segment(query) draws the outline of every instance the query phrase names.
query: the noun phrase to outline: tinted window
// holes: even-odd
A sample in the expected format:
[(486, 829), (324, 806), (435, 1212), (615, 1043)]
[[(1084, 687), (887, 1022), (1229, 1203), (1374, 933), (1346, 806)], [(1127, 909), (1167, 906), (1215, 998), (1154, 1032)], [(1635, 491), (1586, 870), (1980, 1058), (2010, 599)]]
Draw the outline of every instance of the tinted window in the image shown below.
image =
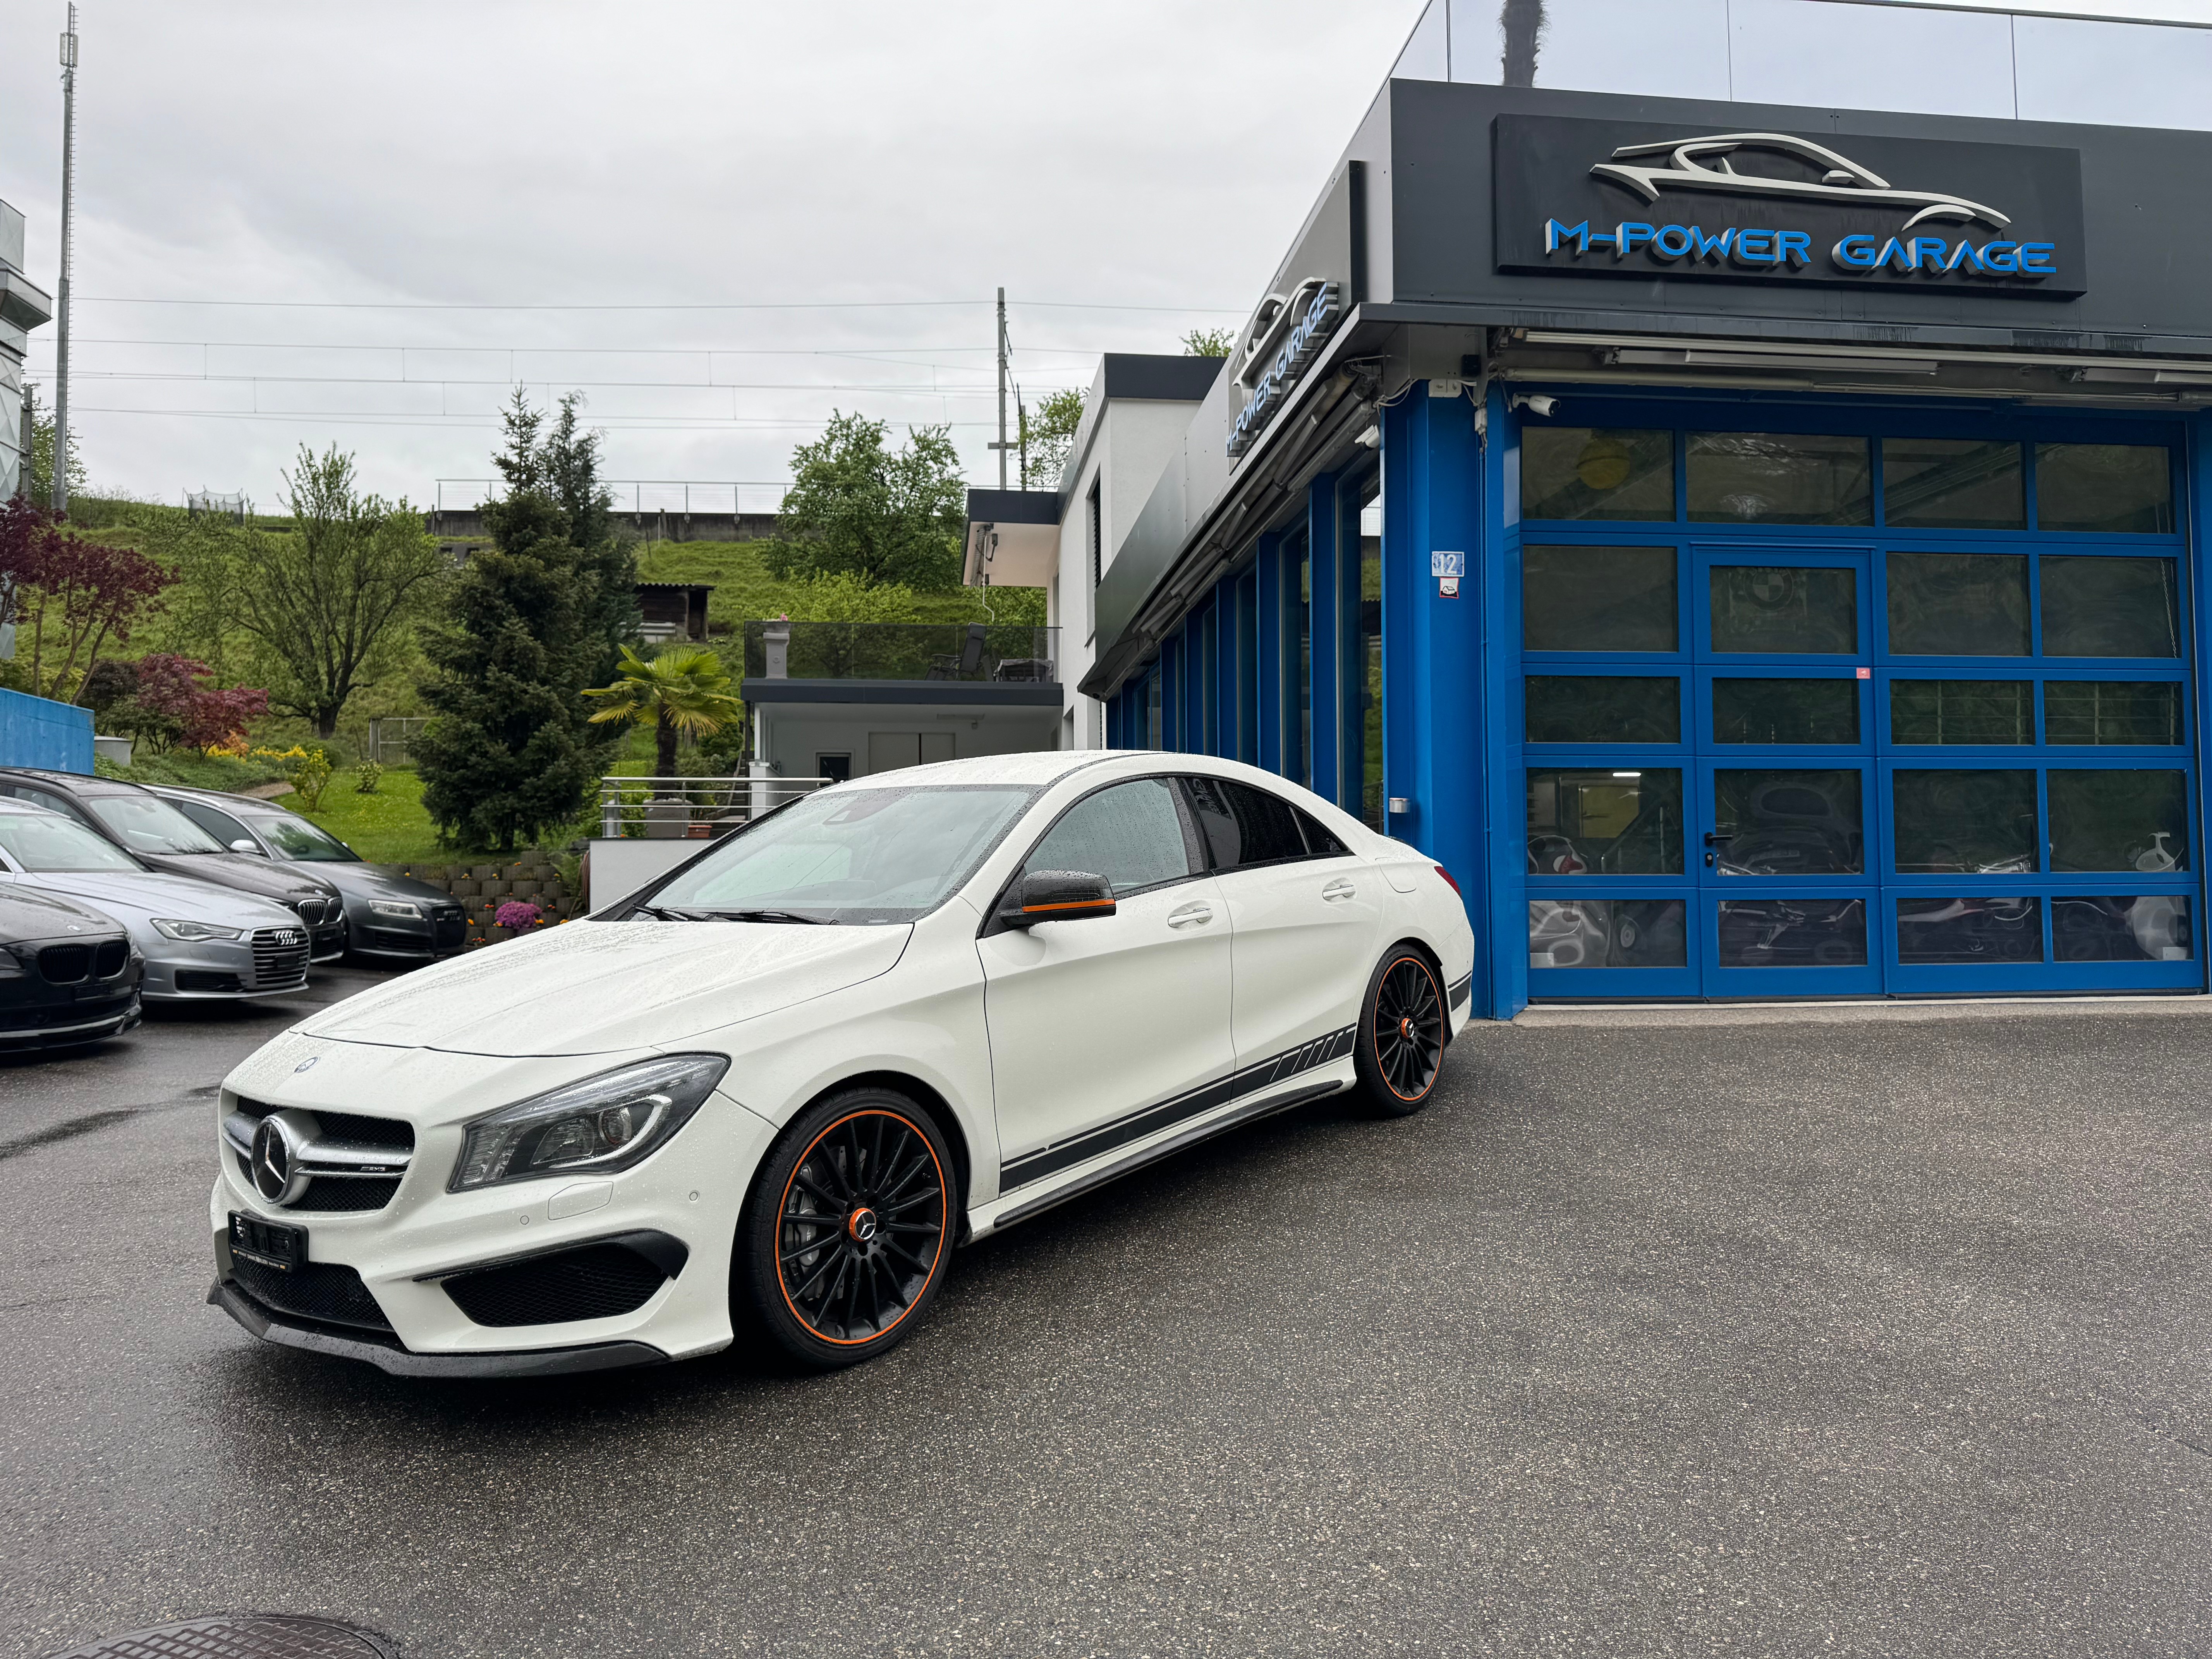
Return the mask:
[(1295, 809), (1297, 823), (1304, 833), (1308, 855), (1316, 857), (1349, 856), (1349, 850), (1342, 842), (1313, 817), (1302, 810)]
[(1215, 868), (1224, 870), (1306, 857), (1308, 847), (1298, 825), (1303, 814), (1279, 797), (1245, 784), (1210, 778), (1196, 777), (1185, 780)]
[(2045, 656), (2118, 657), (2174, 657), (2179, 654), (2179, 606), (2175, 562), (2168, 557), (2045, 556), (2039, 561), (2042, 588), (2043, 652)]
[(1712, 647), (1717, 652), (1786, 654), (1849, 654), (1857, 649), (1856, 572), (1842, 568), (1714, 565), (1709, 570)]
[(1649, 742), (1671, 744), (1680, 741), (1680, 682), (1675, 678), (1530, 676), (1524, 681), (1525, 736), (1532, 743)]
[(1869, 440), (1860, 437), (1731, 433), (1692, 433), (1686, 461), (1689, 517), (1694, 520), (1863, 526), (1872, 522), (1872, 487)]
[(1152, 777), (1110, 787), (1077, 803), (1052, 827), (1025, 862), (1024, 873), (1049, 870), (1087, 872), (1104, 877), (1120, 897), (1193, 874), (1188, 848), (1171, 782)]
[(1522, 431), (1522, 497), (1523, 516), (1529, 519), (1673, 520), (1674, 514), (1672, 432), (1665, 430), (1528, 427)]
[(134, 852), (161, 854), (200, 854), (222, 851), (222, 846), (167, 801), (153, 796), (97, 796), (88, 803), (92, 812), (122, 843)]
[(2172, 533), (2174, 528), (2169, 453), (2163, 446), (2044, 443), (2037, 446), (2037, 525), (2043, 530), (2133, 533)]
[(198, 801), (176, 802), (177, 809), (208, 834), (226, 846), (237, 840), (252, 840), (250, 833), (241, 823), (219, 810)]
[(359, 862), (359, 855), (318, 827), (302, 819), (269, 817), (258, 819), (264, 837), (280, 858), (304, 861)]
[(2019, 442), (1925, 438), (1882, 439), (1884, 517), (1891, 527), (2021, 529), (2026, 526), (2023, 455)]
[(1526, 650), (1673, 652), (1678, 648), (1676, 555), (1674, 548), (1535, 546), (1523, 549), (1523, 634)]
[(2024, 556), (1978, 553), (1891, 552), (1887, 559), (1887, 604), (1891, 651), (1896, 654), (2027, 656), (2031, 651), (2027, 562)]

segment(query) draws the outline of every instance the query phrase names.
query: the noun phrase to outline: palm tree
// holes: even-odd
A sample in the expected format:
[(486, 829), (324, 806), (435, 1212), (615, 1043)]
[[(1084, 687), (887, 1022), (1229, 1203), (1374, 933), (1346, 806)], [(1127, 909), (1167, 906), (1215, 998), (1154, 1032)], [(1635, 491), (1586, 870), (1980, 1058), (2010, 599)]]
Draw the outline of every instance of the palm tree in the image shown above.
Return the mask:
[(665, 650), (649, 661), (624, 644), (617, 682), (607, 687), (586, 690), (583, 695), (611, 700), (590, 718), (592, 724), (625, 720), (654, 726), (657, 775), (665, 777), (675, 775), (678, 732), (708, 735), (741, 716), (742, 702), (730, 690), (731, 679), (714, 651), (695, 647)]

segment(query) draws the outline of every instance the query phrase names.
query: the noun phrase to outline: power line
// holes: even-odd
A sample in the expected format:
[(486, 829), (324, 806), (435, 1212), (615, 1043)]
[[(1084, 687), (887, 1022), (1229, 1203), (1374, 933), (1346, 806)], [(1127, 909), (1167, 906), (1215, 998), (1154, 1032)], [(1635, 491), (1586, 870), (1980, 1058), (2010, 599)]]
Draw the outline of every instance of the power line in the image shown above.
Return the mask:
[[(849, 310), (993, 306), (993, 299), (789, 302), (585, 302), (566, 303), (506, 302), (318, 301), (114, 296), (78, 296), (80, 303), (100, 303), (261, 308), (436, 311), (599, 312)], [(1174, 315), (1190, 314), (1245, 315), (1248, 309), (1190, 306), (1151, 306), (1110, 302), (1019, 301), (1009, 304), (1037, 308), (1130, 312)]]
[[(496, 417), (465, 416), (434, 417), (415, 413), (380, 418), (374, 411), (259, 411), (149, 410), (111, 406), (80, 406), (79, 412), (152, 416), (167, 419), (212, 419), (272, 421), (314, 421), (331, 424), (405, 427), (446, 430), (500, 430)], [(592, 424), (617, 430), (731, 432), (819, 429), (827, 425), (824, 420), (785, 420), (765, 417), (706, 417), (641, 416), (617, 416), (595, 420)], [(993, 421), (923, 422), (922, 425), (992, 428)]]

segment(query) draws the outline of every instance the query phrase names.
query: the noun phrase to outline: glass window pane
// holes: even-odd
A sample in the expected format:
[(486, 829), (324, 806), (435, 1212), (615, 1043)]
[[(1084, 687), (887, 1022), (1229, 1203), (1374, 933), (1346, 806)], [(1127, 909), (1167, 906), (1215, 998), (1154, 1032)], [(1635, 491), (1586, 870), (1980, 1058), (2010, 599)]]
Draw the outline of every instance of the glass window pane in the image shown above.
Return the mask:
[(1528, 905), (1528, 967), (1533, 968), (1684, 967), (1687, 963), (1685, 902), (1679, 900), (1532, 900)]
[(1864, 901), (1858, 899), (1750, 898), (1723, 901), (1718, 907), (1718, 963), (1723, 967), (1840, 967), (1866, 964), (1867, 954)]
[(2047, 774), (2052, 871), (2133, 871), (2157, 873), (2188, 867), (2185, 775), (2181, 770), (2053, 769)]
[(1531, 676), (1525, 678), (1526, 740), (1533, 743), (1680, 742), (1680, 681), (1674, 678)]
[(1898, 902), (1898, 944), (1900, 963), (1907, 964), (1960, 963), (2033, 963), (2044, 960), (2040, 899), (2023, 896), (1977, 896), (1960, 898), (1900, 898)]
[(2141, 682), (2048, 680), (2045, 685), (2045, 741), (2054, 744), (2179, 744), (2182, 743), (2181, 684), (2172, 681)]
[(2164, 446), (2142, 446), (2041, 443), (2037, 445), (2037, 526), (2045, 531), (2172, 533), (2175, 528), (2169, 455)]
[(2027, 681), (1914, 680), (1898, 679), (1889, 682), (1893, 742), (1899, 744), (2028, 744), (2033, 743), (2032, 683)]
[(1356, 518), (1358, 552), (1359, 596), (1357, 641), (1352, 672), (1357, 678), (1355, 723), (1358, 731), (1359, 811), (1366, 826), (1379, 832), (1384, 829), (1382, 555), (1382, 506), (1379, 472), (1362, 488)]
[(1526, 650), (1671, 652), (1678, 649), (1677, 554), (1673, 547), (1593, 547), (1531, 546), (1523, 549), (1523, 637)]
[(2039, 561), (2044, 656), (2172, 658), (2179, 655), (2179, 605), (2175, 561), (2161, 557), (2109, 557), (2045, 555)]
[(1893, 775), (1893, 825), (1896, 868), (1904, 873), (2031, 873), (2037, 868), (2037, 811), (2035, 773), (2029, 769), (1899, 770)]
[(1692, 520), (1827, 525), (1871, 525), (1872, 493), (1869, 441), (1864, 437), (1699, 432), (1690, 435), (1686, 460), (1689, 516)]
[(1890, 653), (1903, 655), (2027, 656), (2032, 651), (2027, 556), (2009, 554), (1893, 552), (1887, 556), (1887, 585)]
[(1024, 873), (1045, 871), (1083, 872), (1105, 877), (1119, 896), (1188, 877), (1192, 870), (1172, 783), (1155, 777), (1110, 787), (1076, 804), (1050, 829), (1024, 863)]
[(1716, 868), (1725, 876), (1808, 876), (1858, 872), (1863, 869), (1861, 773), (1853, 769), (1829, 770), (1792, 769), (1718, 770), (1715, 773)]
[(1882, 438), (1884, 520), (1893, 528), (2025, 529), (2027, 525), (2022, 447), (2018, 442), (1922, 438)]
[(1715, 740), (1723, 744), (1856, 744), (1859, 740), (1859, 691), (1855, 680), (1825, 678), (1717, 678), (1712, 681)]
[(1668, 430), (1529, 426), (1522, 432), (1522, 512), (1525, 519), (1601, 520), (1672, 520), (1675, 518), (1672, 432)]
[(2059, 961), (2185, 961), (2193, 957), (2193, 933), (2188, 898), (2179, 896), (2124, 896), (2055, 897), (2052, 902), (2053, 955)]
[(1684, 871), (1681, 773), (1678, 769), (1530, 769), (1527, 779), (1529, 872), (1542, 875), (1680, 874)]
[(1847, 568), (1714, 565), (1709, 570), (1712, 641), (1714, 651), (1777, 654), (1853, 654), (1857, 649), (1855, 571)]

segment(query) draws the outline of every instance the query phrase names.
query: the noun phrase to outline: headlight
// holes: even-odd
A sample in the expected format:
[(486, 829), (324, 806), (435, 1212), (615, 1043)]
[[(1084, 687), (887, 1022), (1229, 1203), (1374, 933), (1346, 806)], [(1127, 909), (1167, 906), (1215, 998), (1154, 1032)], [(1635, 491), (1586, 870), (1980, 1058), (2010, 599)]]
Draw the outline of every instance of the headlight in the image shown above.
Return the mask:
[(373, 914), (385, 916), (420, 920), (422, 913), (417, 905), (410, 902), (371, 900), (368, 907)]
[(671, 1137), (695, 1113), (729, 1066), (726, 1056), (685, 1054), (628, 1066), (488, 1114), (466, 1124), (465, 1143), (448, 1187), (453, 1191), (580, 1171), (610, 1172), (634, 1166)]
[(13, 952), (5, 946), (0, 946), (0, 979), (22, 976), (25, 969)]
[(167, 938), (178, 941), (234, 940), (243, 937), (243, 930), (189, 920), (152, 918), (152, 926)]

